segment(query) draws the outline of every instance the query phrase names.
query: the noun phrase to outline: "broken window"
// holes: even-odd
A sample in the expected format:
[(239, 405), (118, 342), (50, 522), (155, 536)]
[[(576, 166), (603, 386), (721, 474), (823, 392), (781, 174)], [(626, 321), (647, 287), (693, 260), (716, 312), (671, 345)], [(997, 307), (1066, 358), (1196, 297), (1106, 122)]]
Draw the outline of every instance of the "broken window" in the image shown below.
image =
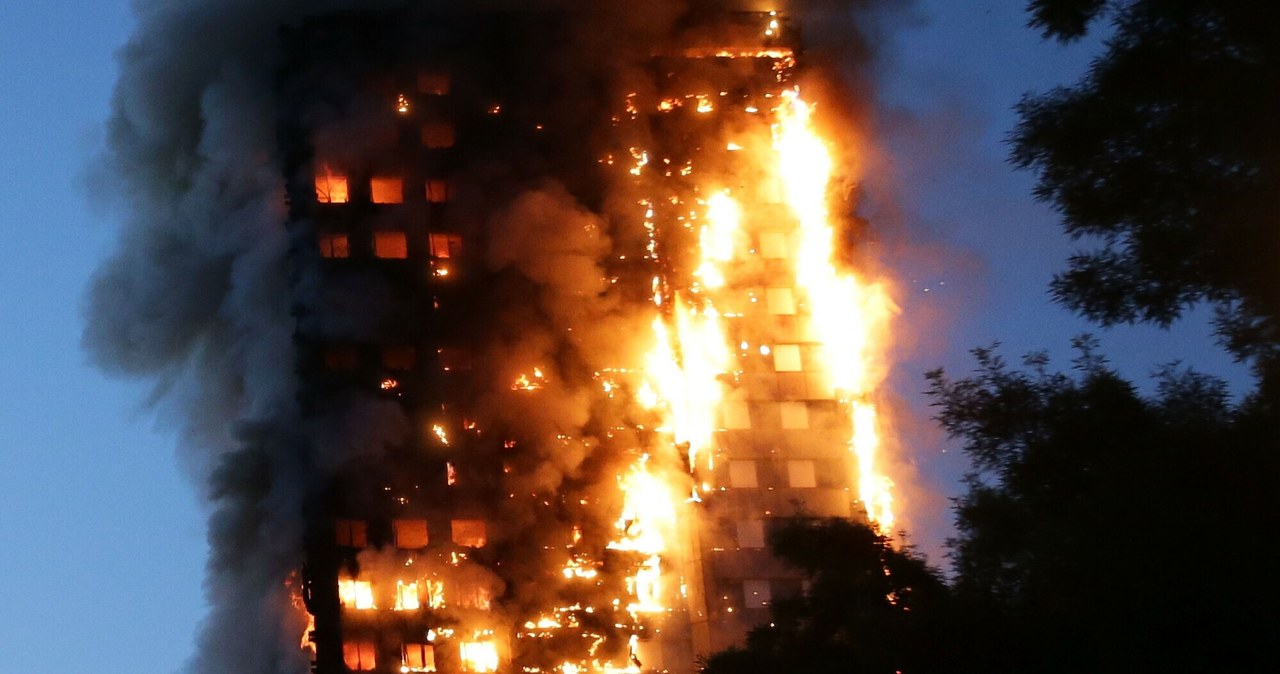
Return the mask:
[(419, 74), (418, 79), (418, 92), (430, 95), (447, 95), (450, 88), (450, 78), (447, 73), (439, 72), (424, 72)]
[(371, 641), (345, 641), (343, 645), (344, 662), (349, 670), (356, 671), (373, 671), (376, 667), (375, 644)]
[(772, 351), (774, 362), (774, 368), (776, 372), (800, 372), (802, 369), (800, 347), (796, 344), (782, 344), (774, 347)]
[(380, 258), (387, 259), (406, 259), (408, 255), (406, 235), (403, 231), (377, 231), (375, 235), (375, 255)]
[(425, 185), (427, 201), (431, 203), (446, 203), (449, 199), (449, 189), (448, 182), (442, 179), (427, 180)]
[(750, 460), (731, 460), (729, 463), (729, 470), (730, 486), (737, 488), (754, 488), (758, 486), (756, 466), (754, 461)]
[(794, 297), (791, 288), (787, 287), (772, 287), (765, 290), (767, 308), (769, 313), (773, 315), (792, 315), (796, 313)]
[(357, 368), (359, 360), (359, 352), (355, 347), (347, 346), (330, 346), (324, 350), (324, 364), (326, 369), (336, 371), (349, 371)]
[(809, 426), (808, 409), (804, 402), (781, 402), (780, 407), (782, 428), (790, 430), (807, 429)]
[(347, 258), (350, 256), (348, 235), (339, 233), (324, 233), (319, 235), (319, 245), (321, 253), (324, 258)]
[(346, 177), (326, 173), (322, 175), (316, 175), (314, 182), (317, 202), (330, 204), (345, 203), (349, 202), (348, 182)]
[(736, 523), (737, 535), (737, 543), (740, 548), (753, 549), (760, 549), (765, 547), (765, 540), (763, 520), (743, 520)]
[(454, 543), (461, 546), (477, 548), (482, 547), (486, 544), (486, 523), (482, 520), (466, 520), (454, 519), (452, 523), (452, 539)]
[(376, 608), (371, 582), (358, 580), (351, 578), (339, 578), (338, 583), (338, 590), (340, 603), (344, 608), (359, 610), (370, 610)]
[(422, 519), (398, 519), (393, 521), (395, 544), (399, 549), (418, 549), (425, 548), (428, 543), (428, 534), (426, 521)]
[(407, 371), (414, 367), (416, 360), (416, 350), (411, 346), (388, 346), (383, 348), (382, 353), (382, 357), (383, 365), (390, 370)]
[(751, 423), (749, 407), (748, 403), (744, 401), (731, 401), (723, 404), (722, 409), (723, 423), (724, 429), (735, 430), (751, 429)]
[(431, 255), (437, 258), (452, 258), (459, 255), (462, 243), (462, 237), (456, 234), (440, 233), (431, 233), (429, 236)]
[(403, 645), (402, 654), (402, 666), (401, 671), (408, 672), (436, 672), (433, 645), (420, 643), (408, 643)]
[(479, 673), (495, 672), (498, 667), (498, 656), (496, 646), (493, 641), (479, 641), (475, 642), (460, 642), (460, 655), (463, 671)]
[(744, 580), (743, 585), (744, 608), (765, 608), (769, 605), (771, 598), (770, 584), (768, 580)]
[(337, 519), (335, 523), (336, 537), (336, 544), (343, 547), (362, 548), (367, 547), (367, 524), (364, 520), (352, 519)]
[(452, 147), (455, 143), (455, 139), (454, 126), (449, 123), (431, 123), (423, 126), (421, 132), (422, 143), (424, 147), (432, 149), (440, 149)]
[(810, 460), (787, 460), (788, 483), (791, 488), (813, 488), (817, 486), (816, 481), (816, 474), (815, 463)]
[(392, 177), (375, 177), (370, 180), (371, 201), (376, 204), (398, 204), (403, 202), (403, 182), (400, 178)]

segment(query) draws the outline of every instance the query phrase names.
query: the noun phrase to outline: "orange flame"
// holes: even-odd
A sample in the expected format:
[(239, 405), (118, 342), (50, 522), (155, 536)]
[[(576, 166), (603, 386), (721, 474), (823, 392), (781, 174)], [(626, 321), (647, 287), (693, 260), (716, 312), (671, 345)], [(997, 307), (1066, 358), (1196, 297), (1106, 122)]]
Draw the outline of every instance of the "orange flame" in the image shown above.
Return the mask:
[(872, 522), (883, 531), (891, 531), (894, 523), (892, 481), (881, 472), (877, 455), (880, 448), (876, 407), (866, 399), (884, 374), (877, 369), (882, 346), (878, 341), (887, 331), (888, 320), (896, 310), (882, 284), (867, 283), (851, 273), (837, 269), (834, 261), (836, 232), (827, 207), (827, 191), (831, 181), (833, 162), (829, 151), (812, 124), (812, 107), (793, 90), (784, 93), (783, 103), (777, 108), (778, 120), (774, 130), (774, 143), (778, 158), (778, 171), (789, 207), (799, 220), (799, 238), (795, 262), (796, 281), (808, 301), (810, 330), (821, 345), (830, 378), (838, 400), (848, 408), (853, 429), (849, 444), (857, 460), (859, 496)]

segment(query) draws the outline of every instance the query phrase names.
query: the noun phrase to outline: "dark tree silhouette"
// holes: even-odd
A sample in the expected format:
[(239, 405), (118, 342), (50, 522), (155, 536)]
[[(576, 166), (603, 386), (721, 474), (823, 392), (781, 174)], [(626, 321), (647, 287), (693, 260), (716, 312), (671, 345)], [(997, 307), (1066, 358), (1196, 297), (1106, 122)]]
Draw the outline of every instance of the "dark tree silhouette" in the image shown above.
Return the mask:
[(1102, 16), (1112, 19), (1113, 29), (1104, 51), (1077, 85), (1026, 98), (1018, 105), (1021, 121), (1013, 136), (1013, 163), (1038, 172), (1037, 196), (1060, 211), (1067, 233), (1098, 247), (1075, 254), (1051, 286), (1054, 297), (1067, 306), (1104, 325), (1139, 321), (1167, 325), (1198, 301), (1210, 302), (1218, 312), (1218, 330), (1229, 350), (1265, 366), (1280, 356), (1280, 123), (1280, 3), (1255, 0), (1033, 0), (1031, 25), (1064, 42), (1080, 37)]
[(957, 501), (958, 536), (952, 541), (956, 598), (969, 618), (988, 621), (987, 640), (981, 649), (988, 672), (1274, 671), (1275, 649), (1270, 645), (1277, 580), (1272, 557), (1258, 550), (1275, 527), (1280, 506), (1273, 483), (1280, 464), (1280, 419), (1254, 396), (1238, 409), (1229, 405), (1224, 383), (1210, 377), (1166, 366), (1157, 375), (1157, 396), (1145, 398), (1093, 353), (1090, 341), (1080, 340), (1075, 376), (1049, 371), (1044, 356), (1029, 357), (1022, 370), (1009, 368), (992, 349), (976, 350), (979, 370), (971, 377), (954, 381), (938, 370), (928, 375), (939, 421), (953, 437), (960, 438), (973, 463), (966, 494)]
[(939, 575), (909, 549), (897, 549), (867, 526), (839, 519), (795, 519), (769, 534), (770, 545), (779, 557), (805, 573), (809, 580), (808, 590), (799, 596), (775, 600), (771, 607), (772, 623), (752, 629), (745, 646), (711, 656), (704, 670), (705, 674), (776, 674), (783, 671), (810, 674), (882, 674), (956, 671), (938, 663), (950, 649), (940, 643), (947, 635), (949, 592)]

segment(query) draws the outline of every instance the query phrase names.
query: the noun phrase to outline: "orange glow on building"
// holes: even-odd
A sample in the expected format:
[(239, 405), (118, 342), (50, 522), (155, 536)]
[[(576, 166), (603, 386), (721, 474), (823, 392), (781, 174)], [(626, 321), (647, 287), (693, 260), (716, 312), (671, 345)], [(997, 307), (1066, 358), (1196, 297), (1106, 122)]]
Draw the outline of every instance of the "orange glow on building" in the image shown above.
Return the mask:
[[(598, 129), (570, 129), (532, 94), (492, 90), (427, 58), (357, 78), (381, 117), (367, 122), (396, 139), (391, 149), (313, 154), (342, 159), (340, 176), (305, 159), (290, 183), (295, 232), (313, 237), (301, 276), (312, 313), (298, 311), (304, 405), (317, 428), (340, 427), (317, 444), (351, 444), (353, 459), (336, 468), (323, 522), (312, 523), (317, 587), (318, 674), (375, 670), (587, 674), (694, 673), (698, 658), (738, 642), (788, 592), (800, 587), (799, 572), (769, 560), (766, 531), (790, 516), (865, 518), (888, 534), (901, 507), (886, 468), (886, 418), (880, 395), (894, 306), (884, 281), (855, 266), (839, 158), (851, 154), (814, 122), (824, 105), (798, 90), (794, 28), (778, 13), (740, 13), (700, 33), (725, 39), (653, 50), (652, 63), (668, 77), (588, 109), (610, 109)], [(588, 160), (564, 170), (576, 177), (596, 169), (586, 188), (550, 170), (563, 155)], [(314, 40), (326, 46), (337, 23), (323, 23)], [(347, 437), (347, 416), (372, 425)]]

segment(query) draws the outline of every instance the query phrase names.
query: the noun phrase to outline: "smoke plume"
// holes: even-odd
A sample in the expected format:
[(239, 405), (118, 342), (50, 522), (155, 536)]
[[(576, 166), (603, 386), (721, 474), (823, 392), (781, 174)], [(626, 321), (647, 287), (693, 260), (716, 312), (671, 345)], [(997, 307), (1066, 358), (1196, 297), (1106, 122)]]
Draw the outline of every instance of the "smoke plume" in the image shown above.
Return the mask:
[[(308, 273), (286, 229), (285, 173), (277, 132), (281, 29), (330, 11), (442, 6), (456, 10), (459, 3), (409, 3), (386, 0), (136, 0), (137, 32), (121, 52), (107, 146), (94, 171), (98, 193), (114, 195), (123, 224), (116, 252), (101, 265), (88, 291), (84, 343), (94, 362), (106, 371), (152, 382), (157, 411), (178, 432), (181, 455), (210, 508), (207, 592), (211, 608), (189, 671), (205, 673), (299, 674), (308, 668), (297, 641), (304, 627), (291, 607), (291, 584), (302, 561), (307, 501), (349, 462), (376, 457), (415, 431), (395, 405), (372, 398), (349, 400), (334, 417), (305, 418), (300, 409), (295, 336), (301, 321), (330, 336), (367, 334), (389, 309), (358, 304), (378, 295), (373, 279), (353, 277), (323, 289)], [(477, 240), (487, 241), (486, 261), (494, 280), (474, 321), (477, 380), (500, 383), (471, 393), (493, 415), (481, 422), (533, 447), (512, 466), (521, 489), (539, 496), (567, 489), (586, 500), (604, 501), (615, 469), (596, 449), (613, 442), (600, 430), (609, 424), (586, 395), (594, 372), (641, 350), (642, 317), (609, 290), (614, 253), (642, 239), (640, 229), (612, 207), (622, 201), (611, 186), (592, 204), (575, 196), (575, 188), (528, 170), (516, 176), (488, 159), (467, 167), (487, 191), (458, 201)], [(552, 105), (564, 126), (597, 135), (604, 99), (653, 86), (639, 64), (681, 31), (681, 18), (721, 3), (580, 0), (536, 4), (576, 11), (572, 40), (556, 53), (561, 100)], [(850, 84), (864, 87), (876, 2), (790, 3), (813, 59), (837, 91)], [(549, 507), (546, 512), (514, 512), (509, 531), (495, 534), (514, 547), (527, 525), (567, 526), (569, 515)], [(535, 367), (545, 368), (548, 384), (534, 410), (505, 385)], [(847, 97), (830, 112), (855, 117), (863, 112)], [(533, 437), (573, 437), (565, 443), (538, 446)], [(299, 316), (298, 302), (327, 309)], [(504, 570), (507, 585), (528, 571)], [(485, 580), (495, 593), (503, 591), (503, 579)]]

